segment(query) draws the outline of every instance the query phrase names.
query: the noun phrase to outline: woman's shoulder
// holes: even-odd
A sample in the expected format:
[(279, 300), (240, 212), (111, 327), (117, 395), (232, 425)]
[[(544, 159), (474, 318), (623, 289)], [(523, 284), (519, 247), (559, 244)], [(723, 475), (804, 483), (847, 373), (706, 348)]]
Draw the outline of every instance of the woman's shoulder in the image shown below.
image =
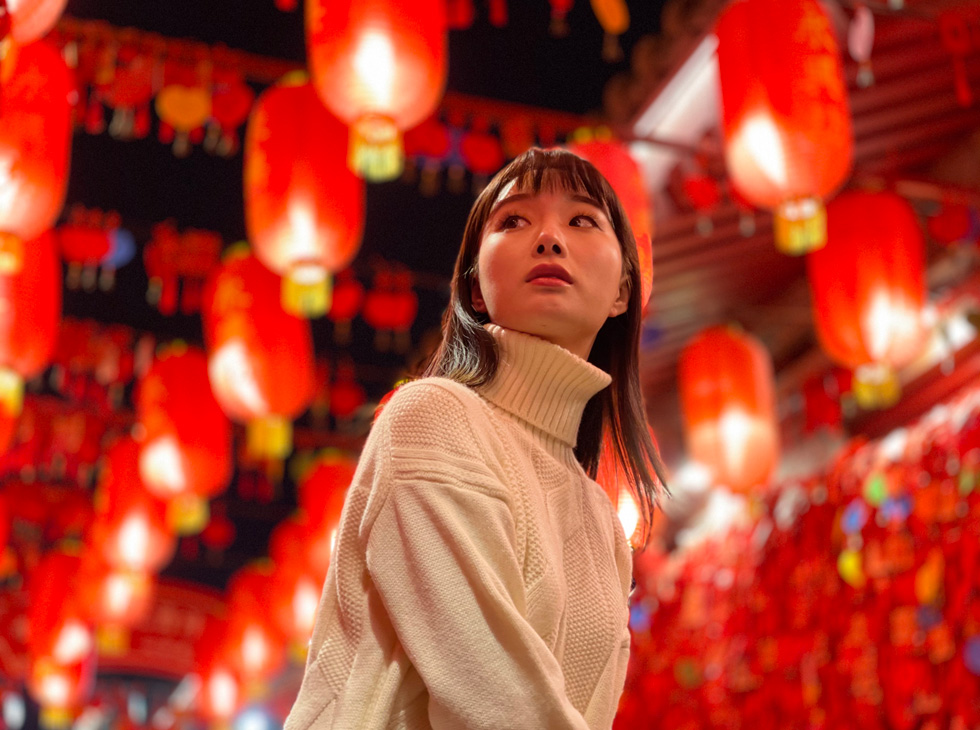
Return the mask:
[(486, 424), (486, 412), (478, 395), (469, 387), (447, 378), (439, 377), (426, 377), (404, 383), (395, 389), (386, 400), (376, 418), (375, 427), (390, 430), (397, 441), (422, 439), (429, 441), (460, 438), (468, 432), (481, 431)]

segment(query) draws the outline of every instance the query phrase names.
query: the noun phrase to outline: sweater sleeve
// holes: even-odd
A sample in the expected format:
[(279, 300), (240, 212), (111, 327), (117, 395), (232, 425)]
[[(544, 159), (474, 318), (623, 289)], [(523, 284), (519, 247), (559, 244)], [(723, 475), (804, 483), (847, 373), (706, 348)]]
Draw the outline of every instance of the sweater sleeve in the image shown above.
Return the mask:
[[(561, 666), (527, 619), (517, 530), (508, 492), (484, 462), (463, 405), (455, 394), (440, 389), (405, 409), (392, 408), (392, 417), (414, 427), (408, 444), (393, 421), (393, 477), (379, 501), (366, 539), (367, 568), (404, 649), (429, 692), (429, 720), (432, 727), (456, 730), (486, 728), (546, 728), (587, 730), (588, 725), (566, 696)], [(463, 458), (471, 447), (473, 459)]]

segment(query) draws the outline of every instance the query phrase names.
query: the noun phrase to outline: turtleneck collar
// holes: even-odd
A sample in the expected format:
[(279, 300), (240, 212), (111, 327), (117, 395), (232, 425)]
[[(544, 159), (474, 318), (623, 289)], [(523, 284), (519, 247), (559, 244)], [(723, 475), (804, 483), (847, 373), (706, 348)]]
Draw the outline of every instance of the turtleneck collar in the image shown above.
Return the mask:
[(478, 389), (483, 397), (497, 406), (569, 446), (575, 447), (580, 422), (585, 406), (592, 397), (610, 384), (612, 379), (610, 375), (562, 347), (535, 336), (487, 323), (486, 328), (496, 340), (499, 355), (497, 372), (491, 382)]

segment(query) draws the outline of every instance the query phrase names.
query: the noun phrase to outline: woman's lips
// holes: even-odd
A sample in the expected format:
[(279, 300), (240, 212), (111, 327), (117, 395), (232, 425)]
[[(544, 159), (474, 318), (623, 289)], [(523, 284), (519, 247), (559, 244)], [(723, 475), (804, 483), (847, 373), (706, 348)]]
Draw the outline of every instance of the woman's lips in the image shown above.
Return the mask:
[(543, 286), (555, 287), (570, 286), (570, 283), (562, 279), (552, 276), (541, 276), (531, 279), (529, 283), (536, 285)]

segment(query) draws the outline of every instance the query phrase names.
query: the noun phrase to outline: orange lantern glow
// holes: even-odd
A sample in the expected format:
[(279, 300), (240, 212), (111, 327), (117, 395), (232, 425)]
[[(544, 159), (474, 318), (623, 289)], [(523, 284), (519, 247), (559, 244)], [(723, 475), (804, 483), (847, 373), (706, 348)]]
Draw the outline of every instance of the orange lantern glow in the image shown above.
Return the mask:
[(139, 455), (139, 474), (148, 490), (170, 503), (169, 518), (172, 527), (182, 533), (197, 533), (207, 524), (208, 510), (207, 500), (222, 492), (231, 477), (231, 426), (215, 399), (208, 380), (207, 359), (202, 351), (179, 344), (173, 344), (161, 351), (152, 366), (139, 383), (137, 397), (137, 419), (144, 432)]
[[(626, 476), (615, 455), (615, 449), (611, 435), (608, 431), (604, 434), (602, 449), (595, 479), (615, 506), (627, 540), (633, 547), (645, 543), (644, 527), (640, 509), (628, 486)], [(650, 435), (655, 447), (658, 445), (651, 428)]]
[(229, 617), (223, 655), (248, 689), (254, 684), (268, 679), (282, 669), (285, 659), (285, 641), (275, 624), (270, 608), (274, 603), (275, 582), (272, 561), (263, 560), (252, 563), (236, 572), (229, 584), (228, 593)]
[(307, 647), (312, 633), (322, 589), (322, 582), (307, 568), (300, 563), (276, 563), (273, 581), (273, 598), (272, 613), (278, 631), (289, 640), (289, 655), (295, 660), (301, 662), (305, 659)]
[(95, 684), (97, 656), (94, 645), (79, 660), (70, 664), (60, 664), (48, 656), (30, 656), (25, 684), (29, 693), (40, 706), (39, 725), (47, 730), (69, 729), (75, 716), (85, 703), (93, 695)]
[(42, 372), (50, 362), (56, 344), (62, 304), (61, 273), (54, 242), (50, 233), (46, 233), (30, 242), (23, 256), (20, 269), (16, 274), (0, 270), (0, 410), (12, 417), (18, 416), (22, 408), (24, 380)]
[(367, 179), (376, 181), (393, 179), (402, 173), (404, 161), (401, 134), (431, 116), (442, 96), (447, 74), (447, 20), (444, 0), (417, 0), (407, 3), (390, 0), (311, 0), (305, 4), (308, 55), (316, 89), (324, 104), (351, 128), (348, 164)]
[(122, 655), (129, 647), (129, 629), (147, 617), (150, 611), (154, 585), (153, 576), (149, 573), (127, 570), (117, 570), (106, 564), (96, 552), (87, 552), (83, 559), (79, 577), (79, 593), (86, 610), (86, 617), (96, 626), (96, 641), (100, 654)]
[(863, 407), (884, 407), (898, 401), (900, 389), (895, 371), (911, 362), (922, 350), (929, 337), (922, 314), (926, 299), (924, 239), (917, 217), (909, 204), (899, 196), (885, 192), (847, 192), (837, 197), (828, 207), (828, 241), (825, 248), (808, 256), (807, 268), (817, 335), (823, 349), (837, 363), (854, 370), (854, 396)]
[(218, 723), (228, 723), (241, 705), (243, 700), (240, 678), (222, 655), (222, 649), (228, 631), (227, 622), (214, 616), (209, 615), (195, 647), (195, 673), (200, 681), (195, 703), (196, 713), (204, 719)]
[(364, 183), (347, 168), (344, 155), (348, 130), (324, 108), (304, 75), (295, 73), (261, 95), (248, 124), (245, 146), (244, 190), (247, 233), (261, 262), (283, 277), (282, 304), (288, 311), (305, 316), (322, 316), (330, 307), (330, 274), (349, 265), (361, 244), (364, 214)]
[(747, 492), (769, 480), (778, 460), (778, 421), (776, 415), (772, 365), (768, 354), (758, 339), (731, 327), (714, 327), (701, 332), (684, 347), (679, 359), (679, 386), (686, 441), (690, 457), (708, 468), (716, 481), (738, 492)]
[(57, 49), (43, 42), (13, 48), (4, 62), (3, 97), (3, 112), (0, 116), (0, 270), (15, 271), (20, 267), (25, 242), (38, 236), (53, 225), (62, 208), (65, 198), (70, 156), (72, 103), (75, 90), (71, 73)]
[(98, 489), (96, 522), (92, 529), (91, 542), (109, 567), (119, 570), (139, 572), (156, 572), (165, 566), (173, 556), (177, 540), (167, 525), (167, 508), (165, 503), (147, 491), (141, 480), (139, 472), (139, 446), (132, 438), (124, 438), (115, 443), (107, 453), (107, 466), (102, 475)]
[(612, 140), (595, 140), (571, 143), (568, 147), (570, 151), (592, 163), (610, 183), (623, 205), (636, 241), (640, 264), (641, 296), (642, 305), (645, 309), (652, 293), (653, 279), (652, 239), (654, 227), (651, 209), (639, 167), (622, 143)]
[(32, 656), (49, 657), (58, 664), (68, 666), (83, 660), (92, 648), (94, 641), (90, 625), (85, 621), (77, 590), (77, 578), (81, 564), (81, 557), (78, 552), (65, 550), (54, 550), (47, 552), (32, 571), (27, 584), (29, 599), (28, 622), (28, 643)]
[(23, 45), (43, 37), (47, 32), (53, 28), (64, 11), (68, 0), (6, 0), (7, 10), (11, 17), (11, 36), (16, 43)]
[(309, 521), (309, 530), (306, 540), (306, 555), (315, 575), (324, 579), (328, 569), (347, 492), (357, 467), (357, 461), (338, 452), (324, 456), (312, 466), (301, 482), (299, 490), (299, 504)]
[(853, 160), (852, 127), (840, 54), (831, 23), (818, 0), (738, 0), (727, 7), (717, 24), (718, 50), (725, 156), (732, 183), (738, 193), (755, 205), (774, 210), (776, 244), (785, 253), (799, 255), (823, 246), (826, 239), (826, 216), (822, 200), (835, 192), (848, 176)]
[(308, 408), (316, 392), (312, 337), (309, 323), (284, 311), (278, 299), (278, 279), (245, 249), (230, 251), (206, 285), (203, 300), (204, 333), (209, 355), (208, 373), (213, 391), (223, 410), (234, 420), (248, 424), (248, 448), (254, 456), (266, 458), (284, 458), (292, 449), (291, 420)]

